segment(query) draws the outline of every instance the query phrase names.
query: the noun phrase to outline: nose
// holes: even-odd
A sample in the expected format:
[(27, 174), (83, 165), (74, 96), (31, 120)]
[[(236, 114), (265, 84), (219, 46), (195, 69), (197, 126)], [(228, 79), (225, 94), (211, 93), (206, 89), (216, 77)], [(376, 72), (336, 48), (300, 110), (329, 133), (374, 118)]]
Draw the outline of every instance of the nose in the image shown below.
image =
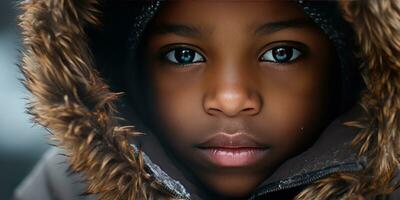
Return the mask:
[(204, 110), (209, 114), (215, 116), (225, 116), (229, 117), (244, 116), (251, 116), (256, 115), (260, 112), (262, 105), (262, 99), (260, 95), (257, 90), (248, 78), (244, 77), (239, 73), (234, 76), (224, 75), (218, 75), (214, 74), (214, 81), (210, 81), (213, 83), (210, 87), (209, 85), (209, 90), (205, 96), (203, 103)]

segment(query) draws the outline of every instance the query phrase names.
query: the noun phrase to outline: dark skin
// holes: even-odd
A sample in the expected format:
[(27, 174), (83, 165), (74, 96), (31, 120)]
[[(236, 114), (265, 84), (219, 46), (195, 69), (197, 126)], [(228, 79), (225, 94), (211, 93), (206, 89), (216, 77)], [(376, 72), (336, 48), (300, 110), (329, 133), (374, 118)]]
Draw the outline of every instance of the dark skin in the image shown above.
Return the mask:
[[(190, 173), (205, 192), (216, 199), (229, 199), (246, 197), (283, 162), (292, 156), (299, 154), (315, 140), (325, 126), (330, 116), (332, 77), (332, 69), (334, 64), (333, 49), (328, 39), (317, 26), (310, 22), (300, 7), (290, 1), (250, 1), (235, 2), (223, 1), (219, 2), (201, 1), (175, 1), (167, 2), (151, 23), (146, 41), (145, 57), (146, 69), (150, 80), (151, 106), (155, 111), (152, 117), (152, 125), (168, 149), (180, 163), (184, 170)], [(213, 165), (202, 158), (196, 145), (222, 130), (229, 133), (244, 132), (255, 140), (269, 148), (264, 157), (255, 164), (243, 167), (222, 167)]]

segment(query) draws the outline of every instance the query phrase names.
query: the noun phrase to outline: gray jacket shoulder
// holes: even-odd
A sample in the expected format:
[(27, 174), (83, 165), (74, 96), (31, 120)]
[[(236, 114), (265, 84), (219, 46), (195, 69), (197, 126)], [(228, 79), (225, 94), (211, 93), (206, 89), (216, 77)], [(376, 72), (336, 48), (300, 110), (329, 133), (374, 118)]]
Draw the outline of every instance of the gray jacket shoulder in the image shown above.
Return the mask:
[(15, 190), (13, 199), (16, 200), (96, 200), (95, 196), (85, 196), (81, 195), (85, 190), (86, 186), (82, 178), (82, 174), (72, 174), (68, 172), (68, 164), (67, 157), (64, 155), (62, 150), (56, 148), (52, 148), (46, 152), (31, 172)]
[(388, 198), (388, 200), (399, 200), (400, 198), (400, 188), (397, 189), (391, 194), (390, 195)]

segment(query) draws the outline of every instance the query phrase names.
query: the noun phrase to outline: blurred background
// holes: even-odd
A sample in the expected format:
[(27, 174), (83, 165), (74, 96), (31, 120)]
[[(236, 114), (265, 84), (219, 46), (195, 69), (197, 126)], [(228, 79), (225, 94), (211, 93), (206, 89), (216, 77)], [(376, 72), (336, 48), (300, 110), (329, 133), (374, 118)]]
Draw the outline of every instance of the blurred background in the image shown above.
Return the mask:
[(21, 77), (17, 65), (19, 61), (19, 54), (18, 52), (21, 47), (16, 17), (18, 13), (17, 8), (17, 2), (14, 0), (0, 0), (0, 200), (6, 200), (10, 199), (15, 188), (31, 170), (42, 154), (49, 146), (46, 140), (47, 132), (38, 126), (31, 123), (29, 115), (25, 114), (25, 107), (27, 102), (28, 94), (22, 85), (19, 81)]

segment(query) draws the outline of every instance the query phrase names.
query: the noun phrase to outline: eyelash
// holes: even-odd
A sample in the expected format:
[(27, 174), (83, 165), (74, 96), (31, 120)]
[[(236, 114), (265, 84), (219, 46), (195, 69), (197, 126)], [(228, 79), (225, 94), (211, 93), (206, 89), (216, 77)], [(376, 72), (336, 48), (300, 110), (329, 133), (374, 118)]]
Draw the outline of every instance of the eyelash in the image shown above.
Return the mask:
[[(277, 46), (279, 47), (274, 47), (263, 53), (259, 59), (262, 62), (271, 62), (281, 64), (286, 63), (290, 63), (296, 61), (299, 57), (303, 55), (303, 54), (302, 50), (300, 50), (294, 47), (288, 46)], [(281, 58), (283, 60), (279, 61), (279, 59), (280, 59), (278, 54), (286, 51), (290, 51), (285, 53), (287, 57)]]
[[(197, 51), (187, 47), (176, 47), (172, 49), (163, 54), (163, 58), (167, 61), (173, 64), (182, 65), (188, 65), (201, 62), (205, 62), (205, 59), (203, 55)], [(182, 56), (186, 56), (189, 55), (193, 57), (189, 58), (191, 62), (189, 63), (181, 63), (177, 60), (182, 60), (186, 59)], [(182, 54), (180, 58), (178, 56), (177, 58), (177, 53), (181, 53)]]
[[(195, 50), (191, 48), (187, 47), (175, 47), (164, 53), (162, 57), (168, 62), (173, 64), (178, 65), (184, 66), (189, 65), (196, 63), (205, 62), (206, 60), (202, 54)], [(259, 61), (264, 62), (270, 62), (280, 64), (291, 63), (300, 58), (303, 54), (302, 50), (300, 50), (294, 47), (281, 45), (283, 46), (278, 46), (270, 49), (265, 52), (260, 56)], [(283, 61), (276, 60), (279, 59), (276, 54), (281, 53), (288, 50), (292, 52), (288, 52), (289, 57), (282, 58)], [(177, 59), (177, 53), (181, 53), (181, 57)], [(180, 61), (184, 60), (189, 63), (181, 63)], [(182, 56), (192, 56), (188, 58), (185, 58)], [(182, 52), (176, 52), (180, 50)]]

